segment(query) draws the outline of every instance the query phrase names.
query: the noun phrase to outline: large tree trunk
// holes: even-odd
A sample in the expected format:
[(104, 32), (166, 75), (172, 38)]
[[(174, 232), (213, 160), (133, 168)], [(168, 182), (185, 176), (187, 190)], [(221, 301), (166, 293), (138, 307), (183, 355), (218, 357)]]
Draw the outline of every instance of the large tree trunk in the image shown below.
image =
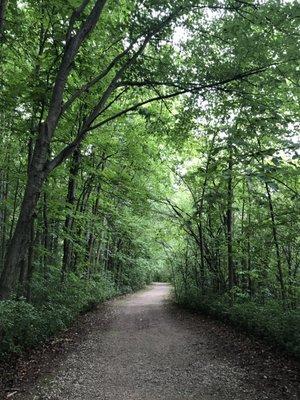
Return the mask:
[(3, 269), (0, 280), (0, 298), (7, 298), (12, 292), (19, 275), (20, 275), (20, 263), (26, 256), (30, 244), (31, 232), (30, 228), (34, 217), (34, 212), (40, 193), (42, 182), (41, 176), (36, 178), (38, 179), (29, 181), (26, 190), (21, 209), (20, 215), (12, 239), (9, 244)]
[(31, 240), (31, 228), (35, 214), (36, 206), (47, 174), (46, 168), (49, 144), (44, 140), (45, 125), (42, 125), (29, 169), (28, 178), (18, 220), (16, 226), (14, 233), (10, 241), (6, 255), (3, 270), (0, 279), (0, 298), (7, 298), (12, 294), (20, 275), (20, 267), (22, 262), (25, 258), (29, 249)]

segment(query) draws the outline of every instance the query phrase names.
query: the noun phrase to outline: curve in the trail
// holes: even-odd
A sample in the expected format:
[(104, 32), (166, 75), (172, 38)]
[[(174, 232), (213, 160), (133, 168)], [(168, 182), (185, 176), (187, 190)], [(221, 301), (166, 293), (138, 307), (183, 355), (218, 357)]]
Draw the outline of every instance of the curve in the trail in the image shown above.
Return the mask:
[(297, 399), (291, 388), (286, 398), (280, 391), (280, 384), (276, 388), (269, 385), (255, 385), (256, 380), (262, 379), (257, 371), (257, 377), (253, 371), (253, 380), (249, 379), (249, 370), (235, 361), (234, 354), (220, 351), (220, 339), (216, 329), (210, 330), (210, 324), (215, 324), (200, 317), (178, 310), (166, 301), (170, 291), (169, 284), (153, 284), (146, 290), (112, 301), (110, 305), (111, 311), (109, 323), (105, 330), (95, 328), (73, 353), (69, 354), (66, 360), (61, 364), (48, 384), (42, 384), (35, 388), (28, 399), (51, 400), (186, 400), (194, 399), (201, 400), (229, 400)]

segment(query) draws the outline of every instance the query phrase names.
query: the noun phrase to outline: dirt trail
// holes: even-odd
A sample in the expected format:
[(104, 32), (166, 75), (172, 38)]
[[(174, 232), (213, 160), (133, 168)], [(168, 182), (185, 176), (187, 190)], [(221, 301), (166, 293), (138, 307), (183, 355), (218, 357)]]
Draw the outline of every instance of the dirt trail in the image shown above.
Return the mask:
[(147, 290), (112, 301), (109, 306), (108, 324), (105, 329), (94, 326), (84, 340), (57, 367), (55, 372), (47, 382), (41, 382), (27, 395), (21, 394), (17, 398), (36, 400), (149, 400), (187, 400), (191, 399), (204, 400), (229, 400), (297, 399), (295, 376), (288, 366), (281, 367), (282, 360), (268, 353), (268, 349), (260, 351), (264, 355), (259, 355), (255, 344), (219, 323), (203, 317), (180, 310), (170, 304), (167, 300), (170, 288), (167, 284), (153, 284)]

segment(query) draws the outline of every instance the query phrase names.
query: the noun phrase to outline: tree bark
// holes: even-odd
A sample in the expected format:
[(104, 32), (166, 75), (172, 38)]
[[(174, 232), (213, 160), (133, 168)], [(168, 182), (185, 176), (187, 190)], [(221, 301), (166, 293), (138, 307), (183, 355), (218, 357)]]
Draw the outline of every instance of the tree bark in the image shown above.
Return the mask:
[(31, 228), (35, 214), (36, 207), (46, 176), (45, 168), (48, 155), (48, 146), (43, 138), (43, 131), (46, 127), (42, 125), (39, 137), (37, 141), (31, 163), (29, 169), (28, 178), (17, 224), (11, 240), (8, 246), (3, 270), (0, 279), (0, 298), (6, 298), (11, 295), (20, 274), (20, 263), (24, 260), (29, 249), (31, 238)]

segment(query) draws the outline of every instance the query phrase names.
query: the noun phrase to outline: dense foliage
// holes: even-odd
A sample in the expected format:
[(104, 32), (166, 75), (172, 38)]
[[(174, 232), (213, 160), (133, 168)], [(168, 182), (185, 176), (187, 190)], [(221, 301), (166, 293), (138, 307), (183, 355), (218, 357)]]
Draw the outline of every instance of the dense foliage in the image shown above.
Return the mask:
[(2, 355), (32, 346), (67, 326), (79, 313), (112, 296), (137, 289), (153, 280), (172, 278), (177, 301), (226, 318), (251, 331), (276, 341), (291, 351), (299, 351), (299, 336), (297, 332), (299, 287), (299, 164), (297, 146), (297, 133), (299, 117), (299, 31), (297, 2), (192, 1), (74, 0), (1, 0), (0, 4), (1, 132), (0, 153), (0, 350)]

